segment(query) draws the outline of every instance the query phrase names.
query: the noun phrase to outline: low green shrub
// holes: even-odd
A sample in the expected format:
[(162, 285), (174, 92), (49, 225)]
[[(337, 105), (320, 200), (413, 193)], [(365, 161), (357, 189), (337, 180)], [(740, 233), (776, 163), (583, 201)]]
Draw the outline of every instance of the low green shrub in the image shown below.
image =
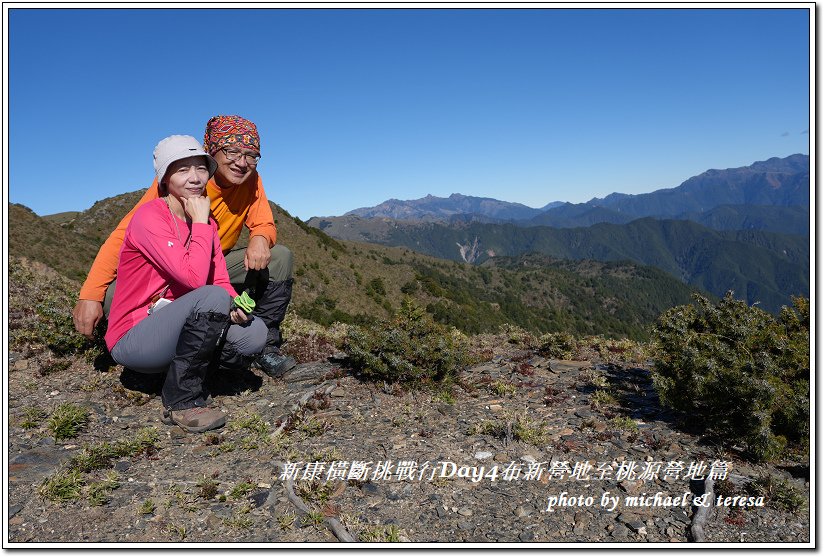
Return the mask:
[(510, 383), (500, 380), (491, 383), (489, 387), (492, 393), (498, 396), (510, 396), (515, 395), (517, 391), (517, 387)]
[(63, 371), (71, 365), (73, 355), (85, 354), (90, 363), (108, 353), (103, 337), (106, 325), (105, 318), (97, 325), (95, 339), (90, 341), (76, 331), (73, 323), (72, 310), (77, 298), (77, 284), (52, 270), (20, 258), (12, 257), (9, 266), (9, 317), (8, 321), (9, 337), (9, 349), (23, 353), (27, 357), (44, 353), (46, 347), (51, 354), (47, 354), (40, 371), (43, 375)]
[(575, 337), (568, 333), (561, 332), (557, 333), (547, 333), (538, 338), (537, 343), (537, 352), (543, 356), (550, 358), (561, 359), (572, 359), (578, 348)]
[(101, 506), (109, 500), (109, 494), (120, 486), (118, 473), (114, 471), (109, 471), (105, 476), (102, 481), (89, 484), (88, 489), (88, 499), (90, 506)]
[(47, 417), (47, 413), (43, 409), (35, 407), (28, 407), (24, 408), (18, 425), (24, 429), (31, 429), (39, 427), (41, 421)]
[(807, 500), (803, 493), (788, 480), (767, 474), (750, 481), (745, 486), (745, 490), (750, 494), (756, 496), (765, 496), (770, 505), (783, 510), (794, 513), (805, 509), (807, 505)]
[(10, 347), (15, 350), (20, 350), (27, 345), (39, 346), (44, 345), (57, 355), (75, 354), (88, 345), (86, 339), (75, 331), (72, 318), (72, 308), (76, 297), (75, 284), (67, 279), (52, 272), (39, 271), (37, 266), (14, 259), (9, 269), (9, 282), (14, 286), (10, 290), (9, 300), (10, 310), (9, 322), (10, 336)]
[(439, 391), (432, 397), (433, 401), (437, 401), (445, 403), (451, 405), (455, 403), (456, 399), (452, 392), (446, 389)]
[(695, 294), (696, 305), (678, 306), (667, 311), (659, 319), (654, 329), (655, 357), (654, 385), (662, 401), (668, 406), (686, 412), (728, 445), (744, 445), (751, 457), (757, 460), (772, 460), (780, 455), (788, 440), (803, 444), (809, 439), (809, 300), (794, 297), (794, 308), (783, 308), (778, 319), (760, 309), (733, 298), (730, 292), (714, 306), (704, 297)]
[(616, 416), (609, 420), (609, 425), (613, 428), (617, 430), (622, 431), (637, 432), (639, 428), (637, 422), (628, 416)]
[(156, 446), (159, 440), (159, 431), (153, 427), (147, 427), (139, 430), (132, 437), (120, 439), (112, 443), (106, 442), (84, 446), (82, 450), (74, 455), (69, 462), (70, 467), (79, 471), (87, 473), (96, 470), (110, 467), (115, 459), (125, 457), (132, 457), (142, 454), (151, 454), (156, 451)]
[(76, 437), (80, 431), (87, 424), (89, 417), (89, 409), (72, 403), (64, 403), (56, 408), (50, 417), (47, 425), (56, 440), (61, 440)]
[(518, 325), (514, 325), (509, 323), (505, 323), (499, 327), (499, 334), (503, 335), (507, 340), (508, 343), (513, 344), (521, 348), (527, 349), (531, 349), (535, 347), (536, 341), (535, 336)]
[(493, 420), (483, 420), (472, 425), (467, 431), (467, 435), (487, 435), (501, 439), (511, 436), (512, 439), (537, 446), (546, 445), (548, 433), (545, 422), (531, 419), (525, 412), (515, 413), (508, 412)]
[(545, 423), (529, 419), (525, 414), (517, 415), (512, 427), (512, 431), (514, 439), (537, 446), (546, 445), (547, 437), (547, 433)]
[(593, 392), (590, 398), (590, 405), (593, 407), (598, 409), (610, 406), (616, 405), (618, 402), (614, 395), (608, 390), (600, 389)]
[(141, 505), (138, 512), (139, 515), (146, 515), (153, 514), (156, 509), (156, 505), (152, 499), (146, 499)]
[(417, 282), (413, 281), (409, 281), (402, 286), (400, 290), (404, 294), (409, 295), (413, 294), (418, 291), (418, 287)]
[(44, 498), (56, 502), (65, 502), (74, 500), (80, 498), (85, 481), (81, 473), (76, 470), (63, 470), (44, 479), (37, 492)]
[(365, 529), (358, 535), (359, 541), (364, 542), (384, 542), (395, 543), (400, 542), (400, 531), (396, 525), (390, 524), (391, 525), (376, 526)]
[(606, 338), (601, 335), (596, 336), (591, 336), (581, 339), (581, 344), (586, 345), (597, 352), (599, 358), (606, 362), (618, 362), (622, 361), (641, 362), (648, 360), (647, 345), (626, 338), (616, 339)]
[(406, 299), (391, 320), (363, 327), (354, 326), (350, 327), (344, 347), (354, 369), (362, 373), (368, 379), (386, 381), (390, 383), (423, 383), (453, 379), (460, 370), (474, 362), (470, 354), (468, 341), (460, 334), (438, 323), (422, 308), (414, 304), (410, 299)]
[(42, 341), (55, 353), (59, 355), (79, 353), (88, 346), (88, 341), (75, 330), (71, 313), (66, 311), (66, 307), (63, 300), (56, 300), (50, 299), (44, 304), (39, 304), (36, 310), (40, 318), (42, 337)]
[(367, 294), (371, 296), (381, 297), (386, 295), (386, 290), (385, 285), (382, 278), (377, 277), (370, 280), (366, 290)]
[(234, 486), (230, 492), (229, 491), (229, 496), (235, 499), (239, 499), (244, 497), (250, 494), (254, 489), (255, 485), (247, 481), (243, 481)]

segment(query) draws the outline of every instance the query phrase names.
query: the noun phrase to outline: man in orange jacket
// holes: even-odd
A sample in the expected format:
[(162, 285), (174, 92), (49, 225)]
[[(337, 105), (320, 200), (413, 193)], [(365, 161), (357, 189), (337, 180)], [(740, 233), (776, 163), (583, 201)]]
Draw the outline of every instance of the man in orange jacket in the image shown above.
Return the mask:
[[(260, 157), (260, 140), (255, 124), (238, 116), (215, 116), (208, 121), (204, 137), (204, 148), (218, 162), (218, 169), (207, 185), (206, 192), (211, 202), (211, 212), (218, 224), (218, 231), (231, 282), (238, 292), (250, 286), (256, 299), (254, 314), (266, 324), (269, 330), (265, 349), (256, 360), (257, 365), (270, 376), (277, 377), (295, 366), (295, 360), (280, 353), (282, 341), (280, 326), (285, 316), (292, 292), (292, 252), (284, 246), (276, 244), (277, 234), (273, 216), (256, 168)], [(92, 338), (96, 326), (110, 306), (114, 291), (119, 254), (126, 228), (137, 208), (159, 196), (156, 179), (136, 206), (125, 216), (100, 249), (81, 291), (73, 313), (75, 328), (83, 335)], [(234, 248), (245, 223), (251, 233), (247, 248)]]

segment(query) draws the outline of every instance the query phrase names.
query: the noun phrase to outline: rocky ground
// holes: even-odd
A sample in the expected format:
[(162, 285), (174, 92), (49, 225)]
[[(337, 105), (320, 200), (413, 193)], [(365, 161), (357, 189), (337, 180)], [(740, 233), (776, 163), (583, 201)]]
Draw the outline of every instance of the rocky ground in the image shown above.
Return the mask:
[[(686, 475), (691, 464), (727, 464), (727, 479), (715, 481), (713, 501), (704, 530), (706, 542), (810, 543), (809, 462), (751, 465), (737, 453), (712, 444), (659, 406), (646, 365), (627, 362), (549, 360), (514, 346), (497, 347), (491, 360), (467, 370), (458, 384), (441, 391), (414, 391), (362, 381), (350, 373), (344, 361), (330, 359), (302, 364), (283, 378), (275, 380), (253, 371), (213, 382), (214, 403), (228, 414), (229, 424), (219, 432), (193, 435), (162, 424), (158, 384), (115, 365), (103, 372), (79, 358), (69, 368), (42, 373), (47, 362), (36, 355), (10, 354), (8, 404), (8, 542), (228, 542), (285, 543), (357, 541), (365, 542), (590, 543), (695, 541), (691, 526), (697, 508), (690, 503), (706, 484)], [(48, 425), (56, 409), (67, 402), (89, 409), (88, 420), (75, 437), (56, 440)], [(752, 494), (757, 483), (767, 495), (764, 506), (744, 508), (715, 506), (715, 498)], [(629, 497), (660, 494), (658, 505), (631, 506)], [(664, 506), (667, 497), (681, 497), (675, 506)], [(114, 454), (112, 447), (132, 447)], [(547, 510), (553, 496), (559, 503)]]

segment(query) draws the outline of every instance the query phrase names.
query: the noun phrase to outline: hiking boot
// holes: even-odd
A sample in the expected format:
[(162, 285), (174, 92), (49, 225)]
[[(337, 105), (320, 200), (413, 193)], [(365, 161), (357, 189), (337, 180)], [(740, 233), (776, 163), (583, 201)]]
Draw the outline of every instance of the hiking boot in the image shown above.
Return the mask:
[(209, 430), (216, 429), (224, 426), (226, 422), (226, 415), (222, 412), (216, 409), (198, 406), (181, 410), (174, 410), (164, 409), (163, 415), (161, 421), (167, 425), (177, 425), (186, 431), (192, 433), (201, 433)]
[(279, 378), (297, 365), (296, 361), (291, 357), (281, 354), (279, 350), (273, 347), (267, 347), (267, 350), (258, 357), (255, 362), (260, 369), (269, 376), (273, 378)]

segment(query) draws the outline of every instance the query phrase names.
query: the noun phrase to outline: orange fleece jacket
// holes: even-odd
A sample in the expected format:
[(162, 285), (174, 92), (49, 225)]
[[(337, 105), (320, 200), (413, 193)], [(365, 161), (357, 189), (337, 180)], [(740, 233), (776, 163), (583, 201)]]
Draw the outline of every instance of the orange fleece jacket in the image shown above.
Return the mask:
[[(258, 174), (256, 186), (236, 186), (222, 190), (211, 178), (207, 184), (207, 193), (211, 201), (211, 212), (218, 225), (218, 233), (224, 255), (236, 244), (244, 224), (250, 229), (250, 236), (264, 236), (269, 242), (270, 248), (276, 244), (277, 233), (272, 212), (265, 194), (260, 176)], [(108, 287), (116, 277), (120, 252), (126, 228), (137, 209), (147, 202), (159, 197), (156, 179), (133, 209), (125, 216), (101, 247), (81, 289), (79, 299), (103, 302)]]

